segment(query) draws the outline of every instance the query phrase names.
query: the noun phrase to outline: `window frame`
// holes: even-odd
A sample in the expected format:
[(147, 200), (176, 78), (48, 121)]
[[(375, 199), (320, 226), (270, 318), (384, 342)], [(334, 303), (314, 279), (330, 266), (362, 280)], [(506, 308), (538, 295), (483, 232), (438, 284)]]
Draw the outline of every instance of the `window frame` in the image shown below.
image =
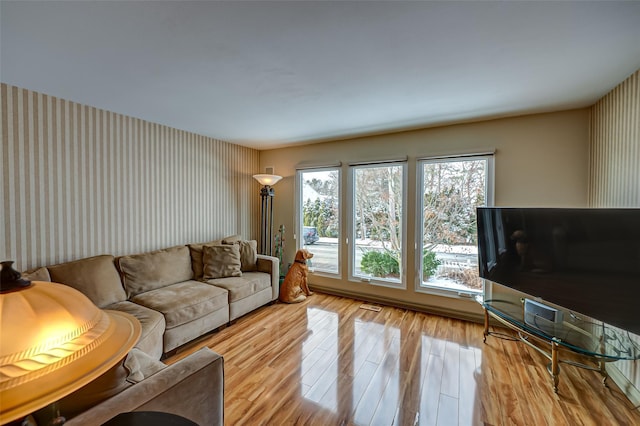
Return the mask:
[(485, 183), (485, 206), (489, 207), (494, 206), (495, 200), (495, 159), (494, 152), (473, 153), (461, 155), (454, 155), (418, 158), (416, 162), (416, 220), (415, 259), (415, 275), (414, 290), (418, 293), (429, 294), (453, 298), (464, 299), (474, 298), (483, 294), (482, 290), (478, 292), (469, 290), (457, 289), (448, 289), (441, 287), (423, 285), (423, 268), (422, 261), (424, 225), (423, 212), (424, 214), (424, 198), (423, 194), (424, 180), (424, 164), (443, 162), (486, 160)]
[(338, 174), (338, 191), (337, 198), (339, 203), (338, 214), (337, 261), (337, 272), (316, 269), (311, 261), (312, 266), (309, 269), (309, 273), (316, 276), (322, 276), (337, 279), (342, 279), (343, 275), (342, 257), (343, 225), (343, 221), (342, 194), (343, 188), (342, 169), (340, 165), (335, 166), (331, 166), (300, 168), (296, 169), (295, 190), (295, 205), (297, 206), (295, 217), (295, 230), (296, 250), (304, 248), (303, 225), (303, 180), (303, 173), (323, 172), (324, 171), (330, 172), (335, 170)]
[[(350, 216), (347, 221), (347, 237), (345, 240), (347, 245), (348, 259), (348, 272), (347, 277), (348, 281), (398, 289), (407, 289), (407, 227), (408, 177), (408, 161), (406, 159), (361, 163), (354, 163), (349, 165), (349, 169), (347, 187), (347, 203), (345, 212), (350, 212)], [(381, 278), (360, 276), (355, 274), (356, 263), (355, 228), (355, 174), (357, 169), (381, 167), (400, 166), (402, 173), (402, 186), (401, 245), (400, 279), (396, 281)]]

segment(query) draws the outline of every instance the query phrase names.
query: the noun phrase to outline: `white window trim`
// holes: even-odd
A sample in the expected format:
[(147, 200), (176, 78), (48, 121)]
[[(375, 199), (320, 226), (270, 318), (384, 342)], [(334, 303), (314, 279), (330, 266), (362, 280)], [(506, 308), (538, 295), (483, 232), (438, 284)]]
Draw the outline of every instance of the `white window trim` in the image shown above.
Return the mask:
[[(347, 184), (347, 193), (348, 197), (346, 209), (350, 216), (347, 222), (347, 233), (348, 237), (345, 240), (348, 252), (348, 281), (362, 283), (367, 283), (372, 285), (392, 288), (397, 289), (407, 289), (407, 284), (407, 204), (408, 196), (407, 192), (408, 184), (408, 167), (406, 159), (396, 160), (350, 163)], [(402, 196), (402, 227), (401, 231), (402, 243), (401, 277), (398, 282), (375, 277), (367, 278), (354, 275), (355, 267), (354, 218), (355, 194), (355, 170), (361, 168), (387, 166), (397, 166), (402, 166), (402, 183), (403, 187)]]
[(487, 162), (487, 168), (485, 184), (486, 206), (490, 207), (495, 205), (495, 160), (494, 151), (480, 152), (482, 153), (445, 156), (443, 155), (428, 157), (422, 157), (417, 160), (416, 165), (416, 203), (417, 207), (416, 222), (415, 257), (415, 275), (414, 290), (418, 293), (430, 294), (435, 295), (459, 299), (473, 299), (479, 296), (477, 292), (461, 290), (450, 290), (442, 288), (427, 286), (422, 285), (422, 244), (423, 222), (422, 213), (424, 209), (424, 200), (422, 194), (422, 190), (424, 183), (424, 177), (422, 172), (424, 163), (447, 162), (454, 161), (458, 159), (462, 161), (467, 160), (474, 160), (485, 159)]

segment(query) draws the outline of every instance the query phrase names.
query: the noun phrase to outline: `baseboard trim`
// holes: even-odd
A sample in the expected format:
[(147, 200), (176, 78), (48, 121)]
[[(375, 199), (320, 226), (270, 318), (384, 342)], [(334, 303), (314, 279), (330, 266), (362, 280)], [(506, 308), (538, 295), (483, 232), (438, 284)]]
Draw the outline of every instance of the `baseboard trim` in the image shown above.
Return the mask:
[(622, 391), (627, 397), (635, 407), (640, 406), (640, 390), (634, 386), (634, 384), (613, 364), (606, 364), (606, 370), (610, 377), (615, 383)]
[(339, 296), (351, 298), (360, 301), (368, 303), (375, 303), (380, 305), (393, 307), (442, 316), (471, 322), (480, 323), (484, 323), (484, 316), (471, 314), (467, 312), (463, 312), (446, 309), (439, 309), (433, 306), (426, 306), (412, 303), (396, 299), (380, 297), (342, 290), (337, 290), (332, 288), (328, 288), (316, 285), (313, 285), (309, 287), (314, 291)]

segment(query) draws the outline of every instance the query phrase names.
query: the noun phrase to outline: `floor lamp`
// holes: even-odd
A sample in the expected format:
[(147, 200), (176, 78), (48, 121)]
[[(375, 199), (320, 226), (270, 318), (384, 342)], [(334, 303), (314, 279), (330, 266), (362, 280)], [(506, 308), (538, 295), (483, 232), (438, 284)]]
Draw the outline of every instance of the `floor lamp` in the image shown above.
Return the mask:
[(261, 224), (260, 247), (260, 254), (272, 256), (273, 224), (273, 198), (275, 194), (273, 186), (283, 178), (281, 176), (266, 174), (257, 174), (252, 177), (257, 180), (263, 186), (260, 193), (261, 197)]

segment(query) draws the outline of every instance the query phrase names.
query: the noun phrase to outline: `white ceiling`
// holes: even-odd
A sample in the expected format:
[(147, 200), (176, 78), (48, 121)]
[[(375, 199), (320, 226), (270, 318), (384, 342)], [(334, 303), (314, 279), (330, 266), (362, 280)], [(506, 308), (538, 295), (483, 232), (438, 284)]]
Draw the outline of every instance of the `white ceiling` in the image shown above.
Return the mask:
[(640, 67), (640, 2), (542, 2), (403, 2), (294, 1), (164, 2), (1, 2), (0, 76), (3, 82), (86, 104), (259, 149), (465, 121), (589, 106)]

